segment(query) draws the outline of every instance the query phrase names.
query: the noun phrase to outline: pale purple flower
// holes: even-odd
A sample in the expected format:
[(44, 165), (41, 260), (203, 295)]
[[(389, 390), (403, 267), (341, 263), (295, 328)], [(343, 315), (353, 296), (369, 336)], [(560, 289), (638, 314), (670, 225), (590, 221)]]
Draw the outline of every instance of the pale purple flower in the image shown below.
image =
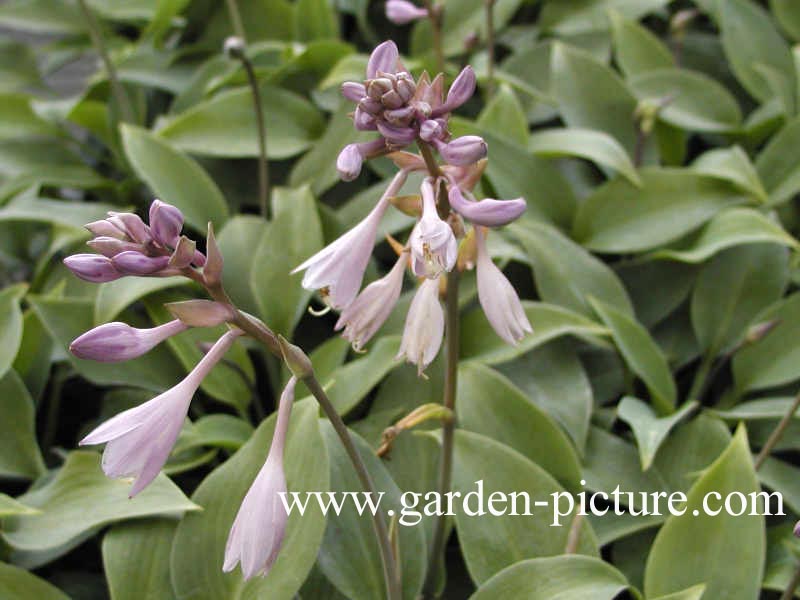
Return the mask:
[(84, 226), (92, 234), (97, 237), (105, 236), (123, 240), (129, 239), (126, 232), (107, 220), (98, 221), (92, 222)]
[(475, 231), (477, 247), (477, 258), (476, 271), (478, 295), (481, 306), (490, 324), (495, 331), (503, 340), (512, 345), (516, 345), (528, 333), (533, 333), (532, 328), (516, 292), (511, 284), (492, 260), (487, 252), (485, 237), (480, 227), (476, 227)]
[(522, 215), (526, 208), (526, 201), (522, 198), (507, 200), (485, 199), (478, 201), (466, 199), (457, 185), (451, 184), (449, 192), (449, 201), (452, 208), (475, 224), (491, 227), (499, 227), (512, 222)]
[(451, 226), (440, 218), (437, 209), (432, 178), (427, 178), (422, 182), (421, 190), (423, 209), (422, 217), (411, 232), (410, 245), (412, 256), (412, 269), (415, 275), (422, 277), (436, 278), (444, 271), (451, 271), (457, 259), (458, 249), (457, 242)]
[(404, 25), (408, 23), (428, 16), (428, 11), (424, 8), (419, 7), (406, 0), (387, 0), (385, 8), (387, 19), (397, 25)]
[(129, 275), (148, 275), (156, 273), (166, 268), (169, 262), (169, 256), (162, 256), (152, 257), (136, 251), (125, 251), (114, 256), (111, 260), (114, 267), (122, 273)]
[(281, 396), (273, 438), (267, 458), (243, 500), (231, 529), (226, 545), (223, 572), (231, 572), (239, 562), (246, 581), (257, 575), (266, 576), (277, 558), (283, 542), (288, 516), (281, 497), (287, 493), (287, 487), (283, 464), (284, 451), (297, 378), (293, 376), (287, 384)]
[(177, 319), (162, 325), (148, 329), (140, 329), (121, 322), (108, 323), (91, 329), (74, 340), (70, 345), (69, 349), (72, 354), (78, 358), (103, 362), (117, 362), (129, 360), (141, 356), (166, 339), (185, 330), (187, 326)]
[(460, 73), (450, 87), (444, 103), (432, 110), (431, 115), (433, 118), (441, 116), (458, 108), (471, 98), (474, 92), (476, 85), (476, 77), (473, 68), (468, 64)]
[(133, 213), (127, 213), (109, 212), (109, 217), (107, 220), (124, 232), (132, 240), (141, 244), (148, 244), (152, 239), (150, 229), (142, 220), (139, 216)]
[(151, 204), (149, 211), (149, 224), (152, 235), (158, 243), (174, 248), (177, 244), (183, 226), (184, 218), (180, 210), (176, 207), (156, 199)]
[(404, 330), (399, 351), (396, 358), (404, 358), (408, 361), (417, 365), (419, 375), (423, 374), (424, 370), (435, 358), (440, 348), (444, 333), (444, 313), (439, 298), (439, 279), (425, 279), (416, 292), (412, 301), (406, 318)]
[(397, 47), (393, 41), (389, 40), (377, 46), (370, 55), (366, 71), (366, 79), (373, 79), (377, 76), (379, 72), (386, 73), (395, 73), (398, 64), (399, 54)]
[(455, 139), (448, 143), (445, 143), (439, 140), (432, 140), (443, 159), (449, 164), (459, 166), (465, 166), (476, 162), (487, 156), (488, 148), (482, 137), (472, 135), (467, 135)]
[(100, 236), (88, 241), (86, 244), (99, 253), (109, 258), (111, 258), (122, 252), (129, 251), (135, 251), (140, 252), (143, 247), (139, 244), (109, 236)]
[(337, 158), (337, 169), (343, 181), (353, 181), (360, 173), (364, 159), (376, 156), (386, 151), (386, 145), (383, 137), (378, 139), (368, 142), (350, 144), (344, 147)]
[(361, 222), (293, 270), (293, 274), (306, 269), (301, 285), (307, 290), (321, 290), (321, 294), (327, 305), (337, 310), (348, 306), (357, 295), (374, 245), (378, 226), (389, 204), (389, 198), (395, 196), (407, 178), (407, 172), (402, 170), (397, 173), (379, 201), (372, 210)]
[(243, 333), (238, 330), (230, 330), (222, 336), (183, 381), (148, 402), (123, 412), (102, 424), (81, 440), (80, 445), (107, 444), (103, 453), (102, 468), (107, 476), (113, 478), (136, 477), (129, 494), (131, 498), (148, 485), (157, 475), (167, 460), (185, 420), (192, 397), (203, 380), (229, 349), (236, 337)]
[(63, 261), (64, 265), (78, 277), (83, 280), (95, 283), (102, 283), (116, 280), (123, 276), (114, 266), (110, 258), (96, 254), (77, 254), (65, 258)]
[(365, 345), (385, 322), (397, 303), (402, 287), (404, 271), (408, 261), (407, 256), (403, 253), (388, 274), (365, 287), (352, 303), (343, 310), (335, 327), (336, 332), (344, 328), (343, 337), (350, 341), (355, 351), (361, 351)]
[(341, 92), (344, 98), (353, 102), (360, 102), (366, 95), (366, 89), (363, 83), (347, 81), (342, 84), (341, 88)]

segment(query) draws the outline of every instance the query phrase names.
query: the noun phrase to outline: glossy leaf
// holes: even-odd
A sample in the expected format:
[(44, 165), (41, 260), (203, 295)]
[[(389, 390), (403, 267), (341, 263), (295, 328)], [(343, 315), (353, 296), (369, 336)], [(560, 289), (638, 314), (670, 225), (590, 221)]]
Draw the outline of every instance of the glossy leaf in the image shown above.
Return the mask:
[(0, 423), (0, 475), (8, 477), (18, 477), (34, 479), (45, 472), (45, 465), (36, 439), (34, 402), (19, 375), (13, 369), (6, 372), (0, 380), (0, 412), (4, 416)]
[(616, 61), (625, 75), (629, 77), (656, 69), (669, 68), (674, 66), (674, 59), (665, 45), (649, 30), (635, 21), (626, 19), (617, 11), (612, 10), (609, 14), (611, 25), (611, 31)]
[(40, 600), (69, 600), (68, 596), (44, 580), (20, 568), (0, 562), (0, 596), (8, 598), (36, 598)]
[(23, 316), (19, 306), (19, 302), (27, 290), (27, 286), (20, 284), (5, 288), (0, 293), (0, 377), (6, 374), (14, 361), (22, 339)]
[(768, 196), (754, 166), (745, 152), (738, 145), (730, 148), (718, 148), (704, 153), (691, 165), (695, 171), (708, 175), (715, 176), (729, 181), (743, 190), (750, 193), (761, 202), (767, 202)]

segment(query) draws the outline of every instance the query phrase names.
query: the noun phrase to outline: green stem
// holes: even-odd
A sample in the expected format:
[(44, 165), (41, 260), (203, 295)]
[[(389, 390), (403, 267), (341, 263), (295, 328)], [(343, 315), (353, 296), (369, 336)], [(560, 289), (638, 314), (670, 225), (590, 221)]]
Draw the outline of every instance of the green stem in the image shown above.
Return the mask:
[[(363, 461), (354, 444), (347, 428), (316, 378), (313, 374), (302, 379), (328, 417), (348, 455), (356, 471), (363, 488), (373, 497), (377, 496), (376, 489)], [(402, 600), (402, 590), (400, 576), (392, 546), (388, 528), (383, 515), (379, 510), (373, 514), (373, 525), (378, 542), (383, 564), (385, 583), (389, 600)]]
[(757, 456), (754, 462), (754, 467), (757, 471), (769, 456), (774, 447), (780, 440), (785, 432), (800, 404), (800, 393), (798, 393), (789, 409), (775, 428)]
[(437, 71), (443, 73), (445, 69), (445, 61), (442, 43), (442, 11), (441, 7), (436, 5), (430, 0), (425, 0), (424, 3), (428, 13), (431, 25), (433, 49), (436, 62)]
[(47, 416), (45, 422), (45, 428), (43, 432), (41, 446), (45, 449), (51, 448), (55, 439), (59, 417), (62, 393), (64, 384), (68, 378), (69, 374), (68, 368), (62, 365), (57, 365), (54, 370), (47, 396)]
[(485, 0), (487, 29), (487, 37), (486, 41), (487, 47), (487, 98), (493, 97), (495, 89), (494, 71), (495, 67), (495, 47), (494, 24), (494, 8), (495, 0)]
[(796, 589), (800, 586), (800, 565), (799, 563), (789, 584), (781, 596), (779, 600), (790, 600), (794, 597)]
[(268, 217), (269, 211), (269, 176), (267, 156), (267, 133), (263, 114), (260, 90), (254, 68), (246, 54), (243, 50), (239, 55), (240, 60), (245, 70), (252, 95), (256, 120), (259, 148), (258, 174), (259, 190), (259, 205), (262, 216)]
[(709, 351), (705, 353), (701, 362), (696, 372), (689, 392), (687, 396), (687, 402), (691, 402), (693, 400), (698, 400), (699, 401), (705, 388), (708, 377), (713, 363), (714, 353)]
[(120, 82), (115, 68), (106, 49), (100, 30), (99, 25), (92, 12), (86, 4), (85, 0), (78, 0), (78, 4), (85, 19), (93, 46), (103, 62), (106, 73), (110, 86), (121, 116), (121, 121), (132, 123), (134, 120), (132, 107), (123, 87)]
[(236, 36), (240, 38), (246, 45), (246, 34), (236, 0), (226, 0), (227, 7), (233, 30)]

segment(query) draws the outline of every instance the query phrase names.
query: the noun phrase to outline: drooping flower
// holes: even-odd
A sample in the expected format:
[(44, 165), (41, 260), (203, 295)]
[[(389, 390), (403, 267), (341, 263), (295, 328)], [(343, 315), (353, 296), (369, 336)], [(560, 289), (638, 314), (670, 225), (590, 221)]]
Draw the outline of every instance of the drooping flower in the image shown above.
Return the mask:
[(437, 210), (434, 186), (432, 178), (426, 178), (421, 187), (423, 210), (422, 217), (411, 232), (410, 243), (412, 258), (412, 269), (415, 275), (422, 277), (436, 278), (444, 271), (451, 271), (457, 259), (458, 248), (456, 239), (451, 226), (440, 218)]
[(281, 396), (273, 438), (267, 458), (243, 500), (233, 524), (226, 545), (223, 572), (231, 572), (239, 562), (245, 581), (257, 575), (266, 576), (277, 558), (283, 542), (288, 516), (281, 499), (281, 494), (287, 494), (287, 487), (283, 464), (284, 450), (297, 379), (293, 376), (287, 384)]
[(419, 7), (407, 0), (387, 0), (385, 10), (387, 19), (398, 25), (404, 25), (410, 22), (428, 17), (428, 12), (425, 8)]
[(475, 230), (477, 249), (477, 256), (476, 273), (479, 302), (490, 324), (495, 331), (503, 340), (512, 345), (517, 345), (527, 332), (532, 334), (533, 330), (516, 292), (511, 284), (492, 260), (487, 251), (485, 235), (479, 226)]
[(396, 358), (404, 358), (409, 362), (417, 365), (418, 372), (421, 376), (424, 371), (436, 356), (440, 348), (444, 333), (444, 314), (439, 297), (439, 279), (425, 279), (418, 289), (413, 298), (407, 315), (399, 352)]
[(451, 207), (460, 214), (468, 219), (474, 224), (489, 227), (499, 227), (512, 222), (522, 215), (526, 208), (526, 201), (522, 198), (508, 200), (484, 199), (479, 201), (467, 200), (457, 185), (450, 185), (449, 198)]
[(472, 135), (466, 135), (455, 139), (447, 143), (434, 139), (433, 142), (442, 158), (450, 165), (461, 166), (469, 165), (477, 162), (487, 156), (488, 150), (487, 144), (481, 137)]
[(162, 325), (148, 329), (135, 328), (125, 323), (117, 322), (108, 323), (91, 329), (74, 340), (70, 345), (70, 352), (78, 358), (106, 362), (117, 362), (129, 360), (141, 356), (166, 339), (183, 331), (188, 327), (177, 319)]
[(359, 290), (376, 238), (378, 225), (389, 204), (389, 198), (394, 197), (405, 182), (407, 175), (402, 169), (396, 175), (374, 208), (360, 223), (297, 267), (292, 272), (306, 271), (301, 284), (307, 290), (321, 290), (321, 296), (327, 305), (335, 309), (341, 309), (349, 305), (355, 298)]
[(343, 310), (335, 326), (336, 332), (344, 328), (343, 337), (350, 341), (355, 351), (360, 351), (364, 346), (374, 335), (390, 315), (398, 300), (402, 288), (403, 276), (407, 262), (407, 255), (403, 253), (388, 274), (370, 284), (358, 295), (354, 301)]
[(102, 465), (103, 471), (111, 478), (136, 477), (129, 494), (132, 498), (148, 485), (157, 475), (167, 460), (185, 420), (192, 397), (203, 380), (224, 355), (238, 336), (243, 333), (239, 330), (231, 330), (221, 336), (211, 349), (179, 384), (143, 404), (123, 412), (102, 424), (81, 440), (80, 445), (91, 445), (107, 443), (103, 454)]

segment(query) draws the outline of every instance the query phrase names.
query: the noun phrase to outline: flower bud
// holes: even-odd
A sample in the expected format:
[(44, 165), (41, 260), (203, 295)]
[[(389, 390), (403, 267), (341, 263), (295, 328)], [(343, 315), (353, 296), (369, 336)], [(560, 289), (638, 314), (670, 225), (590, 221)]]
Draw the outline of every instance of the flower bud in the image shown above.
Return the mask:
[(286, 364), (289, 369), (296, 378), (302, 379), (313, 374), (313, 367), (309, 358), (301, 348), (288, 342), (284, 337), (278, 334), (278, 340), (283, 357)]
[(149, 228), (138, 215), (131, 213), (123, 213), (109, 212), (110, 217), (108, 220), (125, 232), (130, 239), (141, 244), (148, 244), (152, 239)]
[(800, 521), (798, 521), (798, 522), (794, 527), (793, 531), (793, 535), (800, 538)]
[(384, 111), (383, 116), (385, 120), (394, 125), (401, 126), (407, 126), (413, 118), (415, 113), (414, 107), (410, 106), (404, 106), (400, 108)]
[(479, 201), (469, 200), (463, 197), (461, 190), (455, 185), (451, 185), (449, 192), (449, 201), (452, 208), (475, 224), (490, 227), (500, 227), (512, 222), (522, 215), (526, 208), (526, 201), (522, 198), (507, 200), (485, 199)]
[(130, 275), (148, 275), (153, 274), (166, 268), (169, 262), (169, 257), (165, 256), (151, 257), (136, 251), (127, 251), (116, 255), (111, 260), (113, 265), (119, 272)]
[(488, 149), (486, 143), (480, 136), (469, 135), (457, 138), (446, 144), (440, 141), (437, 145), (437, 149), (442, 157), (447, 163), (458, 166), (465, 166), (476, 162), (487, 156)]
[(379, 102), (383, 95), (393, 90), (393, 82), (387, 78), (377, 78), (369, 81), (369, 82), (366, 88), (368, 97)]
[(208, 300), (198, 299), (169, 303), (164, 306), (178, 319), (185, 325), (192, 327), (213, 327), (233, 320), (236, 316), (232, 307), (228, 305)]
[(394, 87), (405, 103), (406, 102), (410, 101), (416, 93), (416, 85), (410, 75), (406, 73), (399, 73)]
[(429, 12), (425, 9), (421, 8), (406, 0), (388, 0), (385, 7), (387, 19), (393, 23), (399, 25), (404, 25), (410, 22), (427, 17)]
[(154, 200), (150, 207), (149, 214), (149, 222), (152, 235), (158, 243), (174, 248), (177, 243), (183, 226), (184, 218), (180, 210), (176, 207), (158, 200)]
[(346, 146), (342, 149), (337, 158), (337, 170), (340, 176), (343, 181), (351, 181), (357, 178), (361, 171), (363, 160), (357, 144), (353, 143)]
[(95, 236), (109, 237), (121, 240), (127, 240), (127, 235), (124, 230), (120, 229), (108, 220), (102, 220), (90, 223), (84, 226), (87, 230)]
[(79, 278), (89, 282), (98, 283), (113, 281), (123, 276), (114, 266), (111, 260), (107, 257), (95, 254), (77, 254), (68, 257), (63, 260), (64, 265), (73, 272)]
[(341, 93), (344, 98), (353, 102), (360, 102), (366, 95), (366, 90), (364, 85), (360, 83), (347, 81), (343, 83), (341, 87)]
[(433, 111), (433, 116), (439, 116), (452, 111), (459, 107), (471, 98), (475, 90), (476, 84), (476, 76), (471, 66), (467, 66), (459, 74), (449, 89), (445, 102)]
[(413, 128), (407, 127), (399, 127), (378, 120), (377, 125), (378, 131), (384, 136), (391, 145), (396, 146), (405, 146), (413, 142), (416, 138), (417, 133)]
[(357, 107), (353, 117), (355, 128), (360, 131), (374, 131), (376, 128), (376, 120), (374, 116), (366, 112), (359, 107)]
[(104, 236), (99, 236), (87, 242), (87, 245), (99, 253), (110, 258), (124, 251), (142, 251), (142, 245), (112, 237)]
[(374, 79), (379, 71), (386, 73), (393, 73), (396, 69), (399, 53), (397, 47), (393, 41), (389, 40), (382, 43), (375, 48), (371, 54), (367, 65), (366, 76), (367, 79)]
[(383, 95), (381, 98), (382, 105), (388, 109), (397, 109), (405, 105), (405, 103), (399, 93), (395, 90), (391, 90)]
[(70, 345), (70, 352), (78, 358), (103, 362), (118, 362), (134, 359), (146, 353), (162, 341), (185, 330), (187, 326), (177, 319), (160, 326), (149, 329), (138, 329), (124, 323), (116, 322), (108, 323), (92, 329), (75, 339)]
[(369, 114), (374, 115), (379, 115), (383, 109), (383, 105), (378, 101), (372, 99), (368, 97), (364, 97), (359, 103), (359, 108)]
[(420, 127), (420, 133), (419, 131), (420, 138), (427, 142), (431, 142), (434, 139), (439, 139), (442, 137), (443, 131), (441, 124), (437, 120), (429, 119), (424, 121)]
[(229, 36), (224, 40), (223, 51), (228, 57), (237, 59), (243, 57), (245, 50), (245, 43), (243, 39), (237, 36)]

